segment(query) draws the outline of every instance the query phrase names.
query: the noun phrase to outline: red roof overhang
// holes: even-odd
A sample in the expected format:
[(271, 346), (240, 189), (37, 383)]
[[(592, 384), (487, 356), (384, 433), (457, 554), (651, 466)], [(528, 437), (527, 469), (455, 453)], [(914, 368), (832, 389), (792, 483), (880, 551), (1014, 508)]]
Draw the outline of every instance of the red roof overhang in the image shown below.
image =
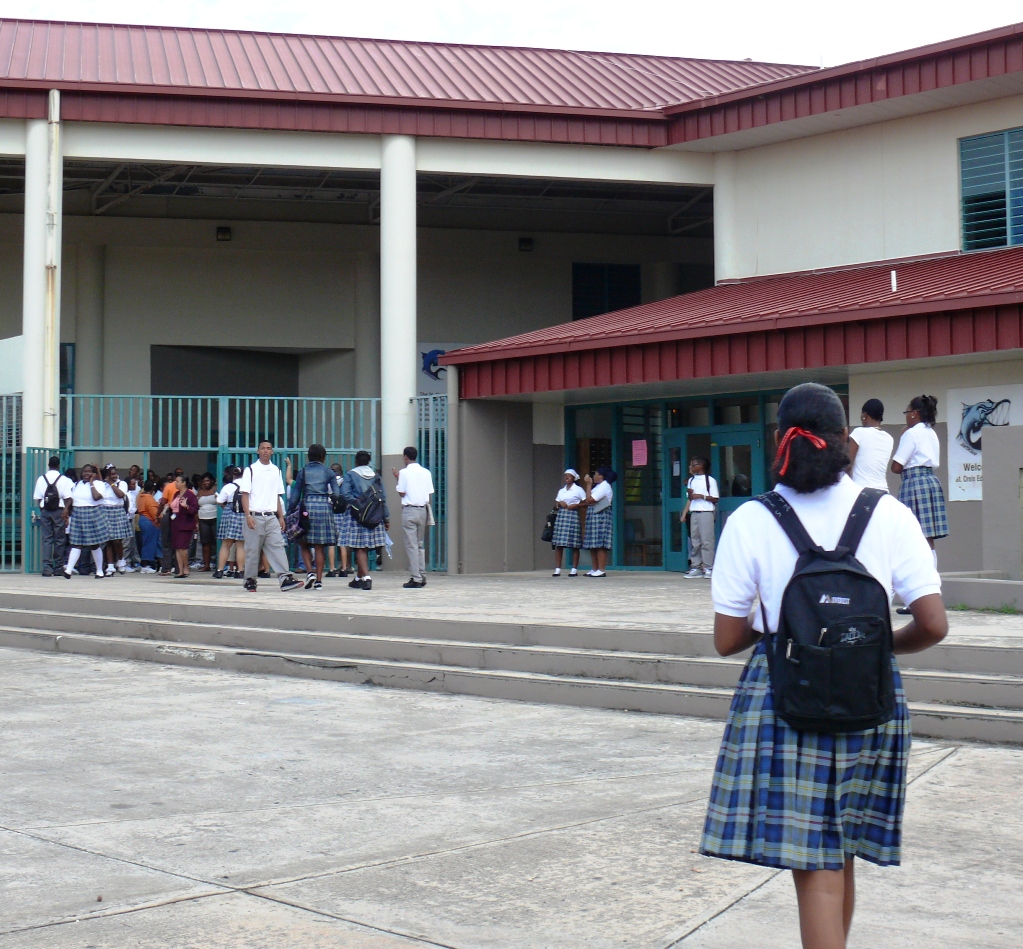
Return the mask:
[[(441, 364), (459, 366), (462, 397), (470, 398), (670, 381), (761, 372), (843, 366), (891, 360), (959, 355), (1023, 347), (1023, 247), (999, 251), (910, 261), (894, 261), (821, 273), (802, 273), (744, 281), (448, 353)], [(892, 270), (896, 275), (896, 290), (891, 289)]]

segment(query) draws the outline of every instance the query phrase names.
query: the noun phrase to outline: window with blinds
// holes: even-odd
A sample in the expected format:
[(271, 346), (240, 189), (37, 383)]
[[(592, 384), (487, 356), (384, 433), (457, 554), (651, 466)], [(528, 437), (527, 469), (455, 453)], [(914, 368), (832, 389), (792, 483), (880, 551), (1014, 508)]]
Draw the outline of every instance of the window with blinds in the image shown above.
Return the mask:
[(974, 250), (1023, 244), (1023, 128), (960, 140), (961, 189), (963, 250)]

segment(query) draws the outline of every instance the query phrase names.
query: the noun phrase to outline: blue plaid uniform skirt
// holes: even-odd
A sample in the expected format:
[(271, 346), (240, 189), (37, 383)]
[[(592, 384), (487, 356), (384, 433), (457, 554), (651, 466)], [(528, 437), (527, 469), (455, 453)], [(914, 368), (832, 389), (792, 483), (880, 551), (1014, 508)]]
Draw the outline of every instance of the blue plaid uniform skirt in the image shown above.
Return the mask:
[(345, 546), (342, 540), (343, 525), (345, 520), (347, 519), (347, 509), (345, 513), (333, 515), (338, 546)]
[(920, 523), (925, 536), (931, 539), (945, 537), (949, 534), (944, 496), (939, 480), (934, 474), (932, 467), (912, 467), (904, 471), (899, 493), (899, 500), (910, 508)]
[(303, 499), (304, 506), (309, 515), (310, 527), (301, 539), (306, 543), (320, 545), (334, 545), (337, 541), (337, 530), (330, 498), (322, 495), (312, 495)]
[(342, 517), (340, 536), (338, 540), (339, 546), (357, 548), (375, 548), (385, 545), (386, 531), (382, 521), (375, 529), (367, 529), (354, 520), (349, 510)]
[(104, 514), (108, 540), (126, 540), (132, 538), (134, 531), (121, 502), (116, 505), (106, 505), (101, 508)]
[(70, 545), (77, 547), (92, 547), (105, 545), (108, 539), (107, 519), (103, 508), (96, 506), (75, 506), (72, 510), (70, 521)]
[(744, 669), (731, 706), (715, 771), (700, 849), (702, 854), (783, 869), (842, 870), (846, 858), (859, 857), (881, 866), (899, 864), (911, 729), (902, 683), (894, 661), (897, 702), (896, 718), (881, 726), (860, 732), (833, 734), (796, 731), (774, 715), (765, 643), (761, 640)]
[(552, 540), (552, 545), (556, 547), (577, 548), (582, 547), (580, 520), (578, 510), (559, 509), (556, 518)]
[(231, 511), (229, 508), (222, 511), (217, 530), (217, 541), (229, 540), (236, 541), (243, 541), (244, 513)]
[(613, 512), (612, 506), (596, 513), (591, 510), (587, 513), (584, 537), (582, 545), (582, 549), (612, 549)]

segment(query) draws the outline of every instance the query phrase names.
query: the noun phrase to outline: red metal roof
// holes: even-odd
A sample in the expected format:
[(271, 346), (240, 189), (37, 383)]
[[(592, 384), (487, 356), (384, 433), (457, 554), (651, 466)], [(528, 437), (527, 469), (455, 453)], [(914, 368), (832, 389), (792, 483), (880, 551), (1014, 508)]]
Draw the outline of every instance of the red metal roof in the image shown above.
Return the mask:
[[(829, 271), (789, 274), (745, 280), (462, 349), (444, 355), (442, 363), (466, 364), (507, 358), (708, 337), (743, 332), (910, 315), (931, 312), (1023, 303), (1023, 247), (945, 256), (920, 260), (889, 261)], [(896, 290), (892, 289), (892, 270), (896, 275)]]
[(813, 71), (814, 67), (638, 55), (210, 30), (18, 20), (0, 20), (0, 86), (119, 93), (155, 93), (380, 104), (477, 108), (482, 106), (525, 111), (654, 112), (675, 105)]

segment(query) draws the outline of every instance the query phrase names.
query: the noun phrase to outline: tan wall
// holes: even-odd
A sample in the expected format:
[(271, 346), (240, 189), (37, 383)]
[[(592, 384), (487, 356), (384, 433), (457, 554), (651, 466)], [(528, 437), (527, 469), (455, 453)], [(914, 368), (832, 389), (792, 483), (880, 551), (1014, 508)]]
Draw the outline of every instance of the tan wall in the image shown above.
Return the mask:
[(999, 570), (1005, 572), (1011, 580), (1023, 580), (1023, 525), (1021, 521), (1021, 508), (1023, 481), (1023, 427), (992, 428), (984, 430), (984, 499), (982, 503), (983, 545), (982, 567), (986, 570)]
[(717, 275), (731, 278), (847, 265), (856, 263), (957, 250), (960, 245), (958, 155), (959, 138), (1023, 125), (1023, 97), (1015, 96), (736, 152), (735, 207), (733, 273)]

